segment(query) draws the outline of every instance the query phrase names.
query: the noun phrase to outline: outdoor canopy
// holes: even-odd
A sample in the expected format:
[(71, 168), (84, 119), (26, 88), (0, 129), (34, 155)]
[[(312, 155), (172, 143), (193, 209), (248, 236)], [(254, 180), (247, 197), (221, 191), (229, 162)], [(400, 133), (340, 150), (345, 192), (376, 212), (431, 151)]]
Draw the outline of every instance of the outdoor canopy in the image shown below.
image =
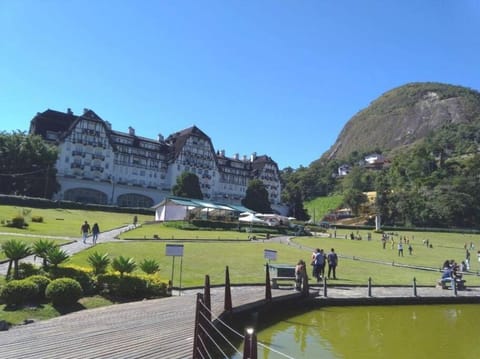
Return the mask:
[(233, 205), (222, 203), (174, 196), (167, 197), (161, 202), (153, 207), (155, 210), (155, 221), (161, 221), (184, 220), (187, 218), (187, 214), (191, 211), (200, 211), (208, 217), (210, 215), (216, 214), (222, 211), (233, 212), (238, 215), (243, 212), (254, 213), (249, 209), (240, 205)]

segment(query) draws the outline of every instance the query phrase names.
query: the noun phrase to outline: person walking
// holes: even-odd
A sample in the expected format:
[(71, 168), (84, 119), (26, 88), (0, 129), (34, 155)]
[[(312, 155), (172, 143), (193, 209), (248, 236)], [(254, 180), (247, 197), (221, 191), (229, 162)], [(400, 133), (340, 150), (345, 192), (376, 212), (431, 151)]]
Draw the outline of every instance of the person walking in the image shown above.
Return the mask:
[(403, 246), (402, 242), (399, 242), (398, 245), (398, 256), (402, 256), (403, 258)]
[(329, 280), (332, 274), (333, 275), (333, 279), (337, 279), (336, 276), (336, 268), (338, 264), (338, 257), (336, 253), (335, 252), (334, 248), (331, 248), (331, 252), (329, 253), (327, 257), (328, 263), (328, 276)]
[(91, 230), (90, 226), (86, 220), (85, 220), (84, 224), (81, 227), (81, 232), (84, 245), (86, 242), (87, 237)]
[(324, 251), (320, 249), (318, 247), (312, 255), (313, 272), (313, 276), (316, 278), (317, 282), (320, 282), (320, 280), (324, 274), (325, 262), (325, 257), (323, 252)]
[(91, 230), (92, 234), (92, 239), (93, 245), (97, 245), (96, 244), (100, 231), (98, 223), (94, 223)]

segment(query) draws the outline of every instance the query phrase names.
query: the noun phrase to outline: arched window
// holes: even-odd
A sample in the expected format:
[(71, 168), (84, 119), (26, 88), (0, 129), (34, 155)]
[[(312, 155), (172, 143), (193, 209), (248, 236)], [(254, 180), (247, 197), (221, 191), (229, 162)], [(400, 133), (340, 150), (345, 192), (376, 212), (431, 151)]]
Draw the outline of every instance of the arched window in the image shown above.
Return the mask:
[(84, 188), (74, 188), (65, 191), (64, 195), (64, 199), (71, 201), (84, 203), (103, 204), (108, 204), (108, 195), (100, 191), (94, 189)]
[(120, 195), (117, 199), (117, 205), (121, 207), (140, 207), (144, 208), (151, 207), (154, 205), (153, 199), (149, 197), (139, 194), (130, 193), (128, 194), (124, 194)]

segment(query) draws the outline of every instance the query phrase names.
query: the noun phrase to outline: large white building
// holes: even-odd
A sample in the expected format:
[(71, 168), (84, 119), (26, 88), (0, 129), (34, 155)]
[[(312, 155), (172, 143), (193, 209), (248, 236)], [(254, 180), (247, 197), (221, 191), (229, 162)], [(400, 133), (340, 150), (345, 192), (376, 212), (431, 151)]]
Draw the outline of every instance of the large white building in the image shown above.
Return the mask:
[(54, 198), (81, 202), (136, 207), (150, 207), (159, 202), (169, 195), (179, 175), (184, 172), (191, 172), (197, 175), (205, 199), (235, 204), (239, 204), (245, 195), (249, 180), (260, 179), (265, 185), (273, 208), (280, 205), (281, 186), (278, 165), (267, 155), (257, 156), (255, 152), (250, 156), (225, 157), (225, 151), (215, 151), (210, 138), (196, 126), (188, 128), (170, 135), (166, 138), (160, 135), (155, 139), (136, 136), (134, 128), (130, 127), (127, 132), (114, 131), (110, 123), (103, 120), (91, 110), (85, 109), (82, 115), (75, 115), (70, 109), (65, 113), (48, 109), (33, 118), (30, 125), (30, 133), (40, 135), (47, 141), (58, 146), (59, 154), (56, 165), (58, 181), (61, 188)]

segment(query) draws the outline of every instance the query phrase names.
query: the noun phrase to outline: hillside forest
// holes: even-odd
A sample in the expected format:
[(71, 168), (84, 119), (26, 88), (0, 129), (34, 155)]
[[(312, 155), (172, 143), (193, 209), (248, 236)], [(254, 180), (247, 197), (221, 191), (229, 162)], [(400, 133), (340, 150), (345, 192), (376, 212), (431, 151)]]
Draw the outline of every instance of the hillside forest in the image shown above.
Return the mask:
[[(349, 206), (356, 215), (367, 201), (366, 192), (376, 191), (376, 196), (373, 212), (381, 215), (382, 223), (386, 225), (426, 227), (477, 227), (480, 222), (480, 120), (471, 123), (449, 124), (425, 137), (424, 140), (396, 152), (390, 159), (390, 165), (380, 170), (373, 170), (361, 165), (361, 160), (368, 154), (373, 152), (382, 153), (377, 147), (361, 153), (354, 151), (346, 159), (333, 159), (323, 158), (314, 162), (308, 167), (302, 167), (296, 170), (289, 168), (282, 170), (282, 178), (284, 182), (284, 200), (293, 206), (301, 200), (310, 200), (317, 197), (338, 194), (343, 195), (343, 206)], [(351, 172), (343, 177), (336, 176), (337, 168), (346, 163), (352, 166)]]

